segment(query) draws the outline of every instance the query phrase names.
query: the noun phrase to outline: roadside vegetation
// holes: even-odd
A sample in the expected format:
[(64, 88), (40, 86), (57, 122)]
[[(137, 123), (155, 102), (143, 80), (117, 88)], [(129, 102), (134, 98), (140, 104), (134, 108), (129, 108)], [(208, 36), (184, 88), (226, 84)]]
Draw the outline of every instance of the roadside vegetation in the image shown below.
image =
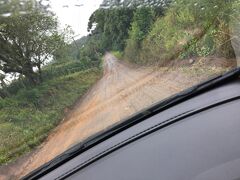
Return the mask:
[[(99, 68), (94, 68), (83, 70), (77, 70), (69, 68), (65, 69), (65, 65), (69, 66), (69, 63), (60, 63), (57, 68), (59, 70), (54, 73), (60, 72), (58, 76), (45, 81), (37, 86), (29, 88), (22, 88), (16, 94), (4, 99), (3, 98), (0, 102), (0, 164), (8, 162), (31, 150), (33, 148), (41, 143), (47, 136), (49, 131), (55, 127), (62, 119), (75, 102), (98, 80), (101, 75)], [(68, 72), (61, 73), (66, 70)]]
[[(47, 7), (42, 5), (40, 1), (28, 0), (30, 1), (10, 1), (0, 0), (0, 81), (0, 165), (5, 164), (14, 160), (20, 156), (30, 151), (44, 140), (52, 129), (57, 126), (68, 112), (73, 106), (101, 76), (101, 72), (100, 63), (101, 53), (96, 47), (94, 40), (87, 37), (82, 38), (73, 42), (68, 41), (72, 35), (69, 26), (62, 30), (58, 30), (58, 22), (53, 13), (47, 10)], [(99, 51), (96, 53), (92, 52)]]
[(41, 82), (35, 85), (30, 83), (25, 77), (21, 77), (15, 80), (9, 85), (1, 89), (1, 90), (6, 96), (0, 100), (0, 164), (9, 162), (30, 151), (42, 142), (47, 136), (50, 130), (57, 126), (79, 98), (86, 93), (89, 88), (101, 77), (100, 61), (93, 61), (86, 57), (80, 60), (74, 57), (74, 53), (73, 44), (70, 44), (64, 51), (62, 48), (57, 57), (58, 58), (42, 68)]
[(111, 51), (111, 55), (112, 53), (117, 59), (122, 60), (123, 58), (123, 52), (119, 51)]
[(185, 58), (213, 56), (228, 58), (235, 58), (235, 54), (231, 42), (232, 38), (236, 35), (231, 34), (232, 28), (230, 23), (237, 20), (232, 17), (238, 17), (234, 15), (239, 8), (239, 1), (233, 6), (234, 1), (226, 1), (222, 0), (210, 1), (204, 1), (198, 2), (190, 0), (176, 0), (166, 11), (165, 16), (156, 20), (148, 34), (141, 44), (141, 49), (138, 55), (139, 59), (139, 63), (153, 63), (157, 61), (159, 64), (163, 64), (169, 61), (176, 59), (180, 60)]
[[(218, 0), (210, 1), (204, 0), (200, 2), (193, 0), (155, 1), (125, 0), (120, 2), (116, 1), (112, 1), (104, 0), (100, 9), (93, 13), (89, 23), (89, 28), (93, 35), (97, 35), (102, 42), (101, 46), (108, 50), (119, 51), (123, 54), (123, 59), (135, 64), (144, 65), (154, 65), (162, 66), (169, 63), (174, 60), (178, 59), (179, 61), (189, 59), (195, 59), (199, 57), (211, 57), (231, 59), (240, 55), (234, 53), (239, 52), (239, 35), (238, 31), (239, 27), (240, 2), (237, 0), (224, 1), (226, 0)], [(96, 26), (91, 30), (93, 24)]]

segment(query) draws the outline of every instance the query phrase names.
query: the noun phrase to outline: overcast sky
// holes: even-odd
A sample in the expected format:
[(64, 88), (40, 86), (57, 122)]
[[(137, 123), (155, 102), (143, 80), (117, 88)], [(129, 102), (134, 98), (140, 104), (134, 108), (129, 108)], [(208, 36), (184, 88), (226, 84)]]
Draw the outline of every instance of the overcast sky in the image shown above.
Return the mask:
[(75, 33), (75, 35), (81, 34), (76, 38), (78, 38), (82, 36), (87, 35), (87, 28), (88, 20), (91, 14), (98, 8), (102, 1), (103, 0), (50, 0), (51, 6), (53, 10), (56, 14), (57, 15), (62, 27), (64, 27), (64, 25), (70, 25)]

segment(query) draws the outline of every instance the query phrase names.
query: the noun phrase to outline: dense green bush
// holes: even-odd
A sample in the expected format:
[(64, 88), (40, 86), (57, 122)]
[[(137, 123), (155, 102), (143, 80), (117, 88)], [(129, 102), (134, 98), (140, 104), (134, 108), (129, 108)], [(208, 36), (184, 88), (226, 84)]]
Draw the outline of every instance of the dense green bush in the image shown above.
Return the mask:
[(136, 23), (132, 23), (132, 31), (130, 32), (130, 36), (127, 47), (125, 50), (125, 55), (133, 62), (140, 64), (162, 64), (167, 62), (170, 60), (178, 58), (186, 58), (194, 56), (202, 56), (215, 55), (228, 58), (234, 57), (234, 51), (231, 44), (231, 31), (230, 26), (231, 18), (233, 18), (233, 13), (235, 13), (236, 9), (240, 10), (240, 6), (239, 1), (235, 0), (228, 1), (222, 0), (215, 0), (211, 1), (205, 0), (197, 2), (193, 0), (175, 0), (166, 11), (165, 15), (157, 19), (147, 35), (143, 39), (140, 45), (130, 37), (137, 32)]
[(40, 97), (41, 92), (36, 88), (33, 88), (29, 89), (24, 89), (20, 91), (19, 92), (17, 95), (17, 100), (19, 100), (19, 104), (24, 107), (24, 106), (28, 106), (29, 104), (29, 103), (37, 107), (39, 105), (40, 99), (41, 95)]
[[(97, 35), (98, 39), (101, 41), (101, 45), (104, 50), (123, 50), (125, 46), (125, 41), (128, 37), (128, 30), (132, 21), (134, 9), (135, 8), (117, 7), (116, 8), (104, 9), (99, 9), (94, 12), (90, 18), (88, 27), (89, 31), (91, 31), (92, 35)], [(97, 24), (94, 30), (93, 28), (92, 28), (93, 24)]]

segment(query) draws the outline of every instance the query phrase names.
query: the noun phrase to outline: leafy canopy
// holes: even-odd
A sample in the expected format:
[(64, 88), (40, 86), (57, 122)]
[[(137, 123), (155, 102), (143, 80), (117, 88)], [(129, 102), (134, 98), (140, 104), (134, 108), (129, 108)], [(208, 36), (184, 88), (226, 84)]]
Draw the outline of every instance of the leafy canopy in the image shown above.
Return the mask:
[[(17, 0), (11, 1), (1, 0), (0, 4), (4, 4), (4, 10), (0, 9), (1, 10), (0, 23), (0, 70), (6, 73), (18, 73), (25, 76), (33, 84), (38, 83), (41, 79), (41, 68), (60, 46), (64, 45), (64, 33), (60, 34), (57, 29), (58, 28), (58, 24), (56, 19), (51, 12), (47, 10), (45, 6), (41, 5), (41, 1), (36, 1), (32, 0), (24, 1)], [(38, 69), (37, 71), (34, 71), (34, 67)]]

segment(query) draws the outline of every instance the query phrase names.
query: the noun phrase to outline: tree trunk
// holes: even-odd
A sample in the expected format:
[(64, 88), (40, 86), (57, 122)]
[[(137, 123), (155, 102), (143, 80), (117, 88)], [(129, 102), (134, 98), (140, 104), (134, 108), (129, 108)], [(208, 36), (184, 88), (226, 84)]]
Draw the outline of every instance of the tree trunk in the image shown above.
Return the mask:
[(37, 74), (35, 74), (34, 72), (32, 73), (25, 74), (26, 77), (31, 85), (37, 85), (38, 83), (38, 81)]
[(36, 85), (38, 84), (38, 80), (37, 73), (34, 72), (33, 69), (32, 65), (29, 63), (25, 64), (25, 65), (23, 69), (23, 73), (22, 73), (28, 80), (31, 85)]
[(43, 81), (42, 77), (42, 73), (41, 64), (39, 62), (38, 67), (39, 81), (42, 82)]
[(34, 70), (29, 70), (23, 73), (23, 74), (28, 80), (31, 85), (37, 85), (38, 83), (37, 74), (32, 71)]

